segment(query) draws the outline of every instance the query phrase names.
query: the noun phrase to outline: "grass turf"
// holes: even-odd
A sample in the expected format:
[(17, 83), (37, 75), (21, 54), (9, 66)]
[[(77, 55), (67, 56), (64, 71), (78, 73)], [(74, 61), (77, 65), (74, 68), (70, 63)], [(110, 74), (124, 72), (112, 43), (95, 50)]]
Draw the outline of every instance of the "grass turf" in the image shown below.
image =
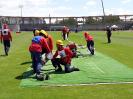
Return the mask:
[[(30, 56), (28, 51), (28, 47), (31, 41), (32, 36), (32, 32), (22, 32), (22, 33), (18, 35), (14, 33), (13, 36), (13, 40), (11, 49), (8, 57), (3, 56), (3, 47), (4, 46), (0, 45), (0, 54), (1, 52), (0, 61), (0, 68), (1, 66), (0, 73), (0, 99), (19, 99), (17, 98), (26, 99), (45, 99), (56, 99), (54, 98), (62, 99), (60, 98), (67, 99), (98, 99), (96, 98), (105, 99), (129, 99), (133, 98), (133, 85), (131, 84), (127, 84), (107, 85), (103, 85), (87, 86), (83, 86), (63, 87), (43, 87), (23, 88), (19, 87), (19, 85), (22, 79), (22, 75), (27, 69), (30, 65)], [(133, 35), (132, 31), (125, 31), (113, 32), (112, 39), (112, 44), (106, 44), (107, 40), (106, 41), (106, 36), (104, 31), (99, 32), (97, 31), (90, 31), (90, 32), (94, 37), (95, 43), (95, 47), (97, 51), (110, 57), (111, 57), (116, 60), (123, 64), (124, 64), (129, 68), (133, 69), (133, 65), (132, 67), (133, 61), (133, 53), (132, 55), (133, 46), (132, 41), (133, 43)], [(86, 43), (83, 37), (82, 33), (71, 33), (70, 36), (71, 34), (70, 40), (77, 42), (79, 44), (86, 44)], [(50, 34), (54, 36), (54, 42), (56, 39), (60, 39), (60, 33), (58, 32), (51, 32)], [(64, 42), (67, 43), (67, 41)]]
[(72, 62), (72, 65), (77, 67), (80, 68), (80, 71), (76, 72), (69, 73), (59, 72), (55, 72), (55, 71), (50, 61), (43, 69), (44, 73), (45, 73), (49, 74), (51, 79), (49, 80), (41, 81), (37, 81), (35, 78), (34, 80), (35, 76), (36, 75), (32, 75), (32, 70), (30, 67), (23, 75), (23, 79), (21, 82), (20, 86), (24, 87), (39, 86), (51, 86), (68, 85), (86, 84), (107, 83), (109, 83), (116, 82), (114, 83), (127, 82), (133, 82), (133, 69), (131, 69), (115, 60), (109, 57), (97, 52), (96, 53), (94, 56), (89, 56), (87, 50), (88, 49), (80, 49), (80, 53), (81, 51), (84, 55), (85, 53), (85, 57), (80, 56), (79, 58), (74, 58)]

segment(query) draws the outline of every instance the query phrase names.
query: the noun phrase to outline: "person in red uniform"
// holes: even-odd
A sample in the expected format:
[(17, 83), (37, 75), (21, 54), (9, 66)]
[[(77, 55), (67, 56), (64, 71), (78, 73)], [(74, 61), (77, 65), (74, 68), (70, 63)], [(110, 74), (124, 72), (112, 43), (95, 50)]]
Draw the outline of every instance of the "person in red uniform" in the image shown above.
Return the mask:
[[(69, 73), (73, 71), (79, 71), (79, 69), (72, 66), (71, 65), (71, 61), (73, 54), (71, 50), (67, 47), (62, 46), (64, 45), (62, 41), (61, 40), (57, 40), (56, 43), (57, 49), (53, 57), (52, 62), (52, 63), (56, 70), (54, 71), (62, 71), (62, 69), (61, 65), (64, 65), (65, 69), (65, 73)], [(59, 54), (60, 58), (56, 58)]]
[(67, 48), (68, 46), (73, 53), (73, 57), (78, 57), (77, 54), (77, 47), (75, 43), (73, 42), (69, 42), (71, 43), (67, 44)]
[(51, 51), (52, 53), (53, 47), (53, 40), (52, 36), (45, 31), (46, 30), (41, 30), (40, 33), (43, 33), (45, 38), (46, 38), (48, 44)]
[(8, 25), (6, 23), (5, 25), (4, 23), (3, 28), (1, 32), (1, 43), (3, 43), (4, 47), (5, 55), (8, 55), (9, 50), (11, 45), (10, 42), (11, 40), (12, 42), (12, 38), (10, 29), (8, 29)]
[(87, 32), (85, 32), (84, 35), (85, 39), (87, 43), (87, 47), (91, 54), (92, 55), (94, 55), (94, 41), (92, 36)]
[(68, 40), (70, 32), (70, 30), (67, 26), (67, 35), (66, 33), (67, 37), (67, 41)]
[(67, 34), (68, 30), (66, 26), (64, 26), (62, 30), (62, 34), (63, 40), (68, 40), (68, 36), (67, 38), (68, 35)]
[[(52, 54), (53, 46), (53, 40), (52, 36), (45, 31), (46, 30), (42, 30), (39, 32), (44, 34), (43, 38), (44, 37), (45, 38), (47, 42), (51, 52)], [(48, 60), (44, 53), (47, 51), (44, 49), (42, 49), (42, 60), (44, 64), (48, 61)]]
[(32, 62), (33, 70), (35, 74), (36, 72), (36, 76), (37, 80), (41, 80), (39, 79), (43, 80), (43, 77), (41, 73), (42, 61), (42, 56), (41, 52), (42, 54), (42, 49), (45, 49), (46, 53), (45, 51), (47, 57), (48, 56), (51, 54), (51, 51), (48, 44), (46, 39), (43, 37), (45, 35), (42, 33), (40, 33), (39, 36), (37, 36), (33, 37), (31, 45), (29, 46), (29, 50), (31, 54)]

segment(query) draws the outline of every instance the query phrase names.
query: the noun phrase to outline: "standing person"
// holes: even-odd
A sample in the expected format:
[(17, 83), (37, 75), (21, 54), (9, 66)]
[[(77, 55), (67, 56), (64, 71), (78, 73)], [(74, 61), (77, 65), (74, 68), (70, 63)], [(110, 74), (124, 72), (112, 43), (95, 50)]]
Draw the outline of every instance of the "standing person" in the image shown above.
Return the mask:
[(112, 34), (111, 29), (108, 25), (106, 28), (106, 32), (108, 41), (108, 43), (111, 43), (111, 36)]
[(1, 36), (2, 30), (0, 28), (0, 39), (1, 41)]
[(62, 30), (62, 34), (63, 40), (68, 40), (67, 33), (67, 27), (65, 25)]
[(66, 36), (67, 34), (67, 39), (68, 41), (70, 30), (67, 26), (67, 31)]
[(85, 32), (84, 35), (85, 38), (87, 43), (87, 47), (91, 54), (92, 55), (94, 55), (94, 41), (92, 36), (87, 32)]
[(76, 25), (75, 32), (76, 33), (78, 33), (78, 25)]
[(10, 47), (11, 46), (10, 41), (12, 41), (12, 38), (10, 29), (8, 29), (8, 25), (6, 24), (4, 24), (2, 28), (3, 28), (1, 34), (1, 43), (3, 43), (4, 47), (5, 55), (9, 56), (8, 55), (8, 54)]
[(46, 53), (45, 51), (47, 57), (50, 58), (47, 56), (51, 55), (51, 52), (46, 40), (43, 36), (45, 35), (42, 33), (40, 33), (39, 36), (37, 36), (33, 37), (32, 42), (29, 48), (30, 54), (31, 52), (32, 64), (34, 73), (36, 73), (36, 76), (37, 80), (44, 80), (43, 75), (41, 74), (42, 60), (42, 55), (41, 52), (42, 54), (42, 49), (45, 49)]
[[(71, 50), (67, 47), (66, 48), (62, 45), (64, 45), (62, 41), (61, 40), (57, 40), (56, 43), (57, 49), (53, 57), (52, 62), (53, 66), (55, 67), (56, 71), (60, 71), (61, 73), (62, 69), (61, 65), (64, 65), (65, 69), (65, 73), (69, 73), (73, 71), (79, 71), (79, 69), (72, 66), (71, 65), (71, 61), (73, 54)], [(60, 58), (56, 58), (59, 54)]]

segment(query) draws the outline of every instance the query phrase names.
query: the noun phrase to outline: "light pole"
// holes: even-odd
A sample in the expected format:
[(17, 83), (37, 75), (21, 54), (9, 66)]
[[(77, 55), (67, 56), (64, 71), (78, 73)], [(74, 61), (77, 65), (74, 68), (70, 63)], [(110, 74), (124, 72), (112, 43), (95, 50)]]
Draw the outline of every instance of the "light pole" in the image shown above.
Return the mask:
[(103, 13), (103, 23), (105, 20), (105, 13), (103, 0), (101, 0)]
[(105, 12), (104, 7), (103, 0), (101, 0), (103, 12), (104, 17), (105, 16)]
[[(18, 23), (18, 27), (17, 32), (20, 33), (21, 32), (20, 29), (20, 23), (22, 19), (23, 13), (23, 4), (21, 4), (19, 5), (20, 11), (20, 18)], [(21, 20), (20, 21), (20, 19), (21, 19)]]
[(49, 29), (51, 32), (51, 17), (49, 12)]
[(23, 14), (23, 5), (21, 4), (19, 5), (20, 11), (20, 15), (22, 18)]
[(3, 17), (1, 17), (0, 20), (0, 27), (2, 31), (2, 21)]

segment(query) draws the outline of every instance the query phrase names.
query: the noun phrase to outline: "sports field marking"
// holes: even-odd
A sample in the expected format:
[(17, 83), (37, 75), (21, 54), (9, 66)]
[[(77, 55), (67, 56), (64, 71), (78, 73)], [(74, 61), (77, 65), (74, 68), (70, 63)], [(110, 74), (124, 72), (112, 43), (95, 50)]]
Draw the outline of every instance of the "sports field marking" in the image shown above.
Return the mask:
[(112, 82), (108, 83), (97, 83), (83, 84), (66, 84), (62, 85), (64, 84), (58, 85), (60, 84), (54, 85), (49, 85), (51, 86), (47, 85), (44, 87), (63, 87), (76, 86), (89, 86), (102, 85), (111, 85), (124, 84), (133, 84), (133, 82), (117, 82), (111, 83)]

